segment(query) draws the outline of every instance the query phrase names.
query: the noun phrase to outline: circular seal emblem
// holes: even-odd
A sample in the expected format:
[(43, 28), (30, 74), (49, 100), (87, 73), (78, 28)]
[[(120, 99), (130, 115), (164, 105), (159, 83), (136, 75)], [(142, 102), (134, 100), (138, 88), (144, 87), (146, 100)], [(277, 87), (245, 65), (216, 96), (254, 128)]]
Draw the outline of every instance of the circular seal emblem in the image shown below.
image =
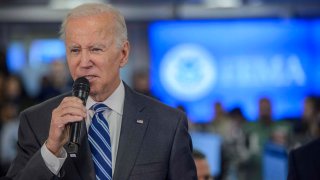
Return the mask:
[(214, 59), (208, 51), (203, 47), (199, 45), (193, 44), (182, 44), (172, 48), (165, 54), (163, 59), (160, 65), (160, 80), (163, 86), (168, 93), (174, 97), (180, 100), (185, 101), (192, 101), (197, 100), (203, 97), (209, 93), (212, 89), (212, 87), (215, 83), (216, 79), (216, 67), (214, 61)]

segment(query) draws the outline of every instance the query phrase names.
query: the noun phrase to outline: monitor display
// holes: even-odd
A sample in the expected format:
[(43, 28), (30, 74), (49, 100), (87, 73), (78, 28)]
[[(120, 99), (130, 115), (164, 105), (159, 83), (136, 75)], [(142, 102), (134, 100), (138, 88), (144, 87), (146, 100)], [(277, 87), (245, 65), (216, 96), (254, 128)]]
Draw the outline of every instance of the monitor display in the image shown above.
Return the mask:
[(8, 44), (7, 51), (6, 63), (10, 72), (13, 73), (20, 71), (27, 66), (34, 68), (40, 68), (44, 65), (50, 64), (53, 61), (65, 61), (65, 46), (63, 41), (59, 39), (33, 39), (30, 43), (26, 43), (22, 41), (13, 41)]
[(66, 57), (65, 50), (65, 45), (63, 40), (57, 39), (36, 39), (31, 42), (29, 52), (29, 65), (32, 67), (40, 67), (44, 65), (42, 64), (49, 64), (54, 61), (65, 61)]
[(241, 108), (246, 118), (252, 121), (258, 117), (258, 102), (260, 98), (265, 97), (270, 99), (273, 107), (273, 119), (279, 119), (297, 117), (301, 116), (303, 99), (308, 95), (320, 94), (320, 20), (314, 19), (229, 19), (227, 20), (197, 20), (161, 21), (153, 22), (149, 28), (149, 39), (151, 55), (151, 89), (154, 95), (167, 104), (174, 107), (183, 105), (192, 121), (202, 123), (210, 121), (214, 115), (213, 104), (220, 101), (227, 110), (237, 107)]
[(65, 46), (63, 41), (59, 39), (39, 39), (35, 38), (30, 41), (26, 42), (21, 40), (19, 41), (13, 41), (8, 44), (7, 51), (6, 63), (8, 67), (9, 72), (11, 73), (20, 75), (24, 83), (26, 91), (32, 97), (36, 96), (40, 89), (41, 77), (48, 73), (50, 66), (53, 61), (60, 61), (65, 62), (66, 58), (65, 50)]

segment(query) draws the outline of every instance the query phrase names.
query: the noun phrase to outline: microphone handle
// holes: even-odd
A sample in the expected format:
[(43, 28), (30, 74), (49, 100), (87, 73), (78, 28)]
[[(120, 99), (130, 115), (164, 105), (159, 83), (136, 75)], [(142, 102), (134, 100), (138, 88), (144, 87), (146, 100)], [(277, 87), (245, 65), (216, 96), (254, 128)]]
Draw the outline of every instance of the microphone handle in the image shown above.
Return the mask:
[(71, 123), (70, 134), (70, 142), (74, 143), (79, 144), (79, 140), (81, 128), (81, 122), (73, 122), (75, 123)]
[(70, 157), (76, 157), (76, 155), (78, 152), (79, 147), (80, 143), (79, 141), (81, 129), (81, 123), (83, 122), (75, 122), (70, 124), (70, 137), (68, 147), (68, 152), (70, 155)]
[[(70, 123), (69, 128), (70, 128), (69, 137), (68, 149), (67, 151), (71, 158), (72, 157), (76, 157), (77, 154), (79, 149), (80, 143), (79, 138), (80, 140), (81, 127), (82, 121), (78, 122), (76, 122)], [(87, 104), (86, 103), (86, 100), (80, 97), (79, 98), (83, 101), (83, 105)], [(84, 122), (84, 119), (83, 120)]]

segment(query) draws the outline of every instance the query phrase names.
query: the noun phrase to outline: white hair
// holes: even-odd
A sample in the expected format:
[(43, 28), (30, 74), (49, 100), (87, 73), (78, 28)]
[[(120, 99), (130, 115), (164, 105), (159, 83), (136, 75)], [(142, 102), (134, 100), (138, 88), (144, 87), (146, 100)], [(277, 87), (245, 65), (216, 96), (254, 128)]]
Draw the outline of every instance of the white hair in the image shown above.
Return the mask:
[(119, 47), (121, 47), (124, 42), (128, 39), (127, 36), (127, 29), (124, 17), (123, 16), (120, 12), (120, 11), (115, 8), (109, 4), (97, 3), (87, 3), (76, 7), (69, 12), (63, 21), (61, 25), (60, 32), (60, 37), (65, 40), (65, 28), (67, 23), (70, 18), (75, 18), (87, 16), (95, 15), (103, 13), (110, 13), (114, 16), (115, 22), (116, 23), (114, 31), (116, 35), (116, 42)]

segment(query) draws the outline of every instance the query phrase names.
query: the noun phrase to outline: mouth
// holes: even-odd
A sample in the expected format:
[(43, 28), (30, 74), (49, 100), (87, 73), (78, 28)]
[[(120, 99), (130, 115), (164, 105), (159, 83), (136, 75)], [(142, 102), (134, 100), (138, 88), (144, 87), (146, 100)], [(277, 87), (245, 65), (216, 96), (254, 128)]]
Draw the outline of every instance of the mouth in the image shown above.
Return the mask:
[(87, 76), (82, 76), (84, 77), (90, 82), (91, 82), (98, 76), (90, 75), (85, 75)]

